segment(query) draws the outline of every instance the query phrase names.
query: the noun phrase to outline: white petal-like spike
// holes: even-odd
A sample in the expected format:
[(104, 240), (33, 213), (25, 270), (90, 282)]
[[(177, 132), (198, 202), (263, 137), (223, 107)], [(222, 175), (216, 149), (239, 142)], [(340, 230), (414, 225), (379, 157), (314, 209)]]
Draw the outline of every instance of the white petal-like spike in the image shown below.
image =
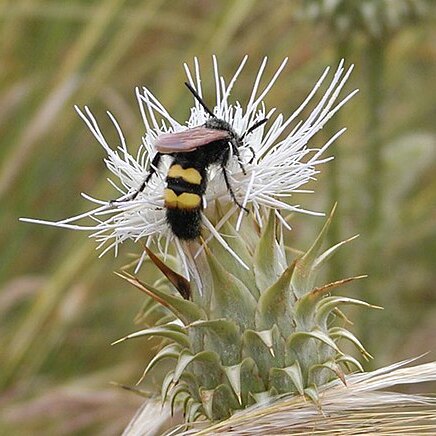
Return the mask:
[[(286, 116), (267, 108), (263, 100), (278, 79), (286, 64), (286, 58), (263, 89), (259, 88), (261, 79), (267, 67), (267, 57), (263, 60), (253, 86), (250, 98), (245, 108), (239, 102), (229, 103), (230, 94), (247, 60), (245, 56), (227, 86), (220, 73), (216, 56), (213, 60), (215, 82), (216, 106), (211, 108), (216, 116), (225, 120), (241, 135), (257, 121), (268, 116), (269, 120), (246, 137), (240, 151), (246, 172), (243, 172), (235, 157), (231, 157), (228, 167), (229, 177), (236, 197), (246, 208), (251, 206), (258, 222), (262, 226), (264, 213), (271, 209), (315, 214), (289, 202), (289, 198), (293, 192), (302, 192), (301, 188), (318, 173), (317, 167), (331, 159), (322, 156), (327, 148), (343, 131), (342, 129), (319, 149), (312, 149), (307, 145), (312, 138), (354, 93), (338, 101), (339, 95), (352, 69), (345, 70), (342, 60), (330, 82), (309, 115), (291, 130), (290, 125), (314, 99), (320, 92), (320, 88), (327, 80), (329, 69), (326, 69), (308, 96), (292, 115)], [(110, 147), (89, 108), (85, 106), (82, 111), (76, 105), (76, 110), (107, 154), (105, 163), (116, 179), (109, 182), (118, 189), (119, 197), (116, 201), (105, 201), (84, 196), (96, 204), (96, 208), (71, 218), (55, 222), (25, 219), (31, 222), (66, 228), (93, 231), (92, 237), (97, 240), (105, 253), (113, 248), (117, 251), (120, 244), (129, 239), (135, 241), (144, 238), (149, 242), (154, 239), (162, 248), (175, 238), (169, 229), (165, 214), (163, 194), (165, 186), (165, 178), (171, 158), (165, 157), (158, 171), (149, 181), (145, 189), (132, 201), (131, 196), (136, 193), (146, 177), (150, 163), (155, 153), (154, 142), (160, 134), (175, 132), (202, 125), (209, 116), (198, 101), (194, 102), (190, 117), (184, 125), (177, 122), (146, 87), (135, 90), (145, 128), (142, 143), (136, 156), (130, 154), (121, 128), (112, 114), (107, 112), (119, 136), (119, 146)], [(234, 203), (225, 185), (220, 167), (211, 167), (208, 176), (208, 184), (204, 201), (207, 209), (212, 208), (216, 199), (224, 203)], [(202, 95), (200, 68), (198, 59), (194, 59), (194, 72), (184, 65), (188, 82)], [(204, 224), (225, 248), (229, 247), (219, 233), (219, 228), (211, 228), (211, 220), (204, 218)], [(230, 209), (239, 215), (237, 222), (238, 229), (245, 216), (238, 207)], [(90, 224), (82, 222), (88, 218), (95, 222)], [(213, 99), (204, 97), (207, 102)]]

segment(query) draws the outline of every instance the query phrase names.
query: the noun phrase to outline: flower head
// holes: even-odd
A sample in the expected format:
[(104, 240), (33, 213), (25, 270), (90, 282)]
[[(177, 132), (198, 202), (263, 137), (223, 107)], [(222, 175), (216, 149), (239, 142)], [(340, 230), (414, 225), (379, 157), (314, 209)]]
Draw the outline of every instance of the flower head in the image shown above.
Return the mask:
[[(247, 60), (246, 56), (231, 79), (227, 84), (219, 72), (217, 60), (213, 59), (216, 89), (216, 103), (213, 109), (214, 116), (229, 123), (240, 136), (255, 123), (265, 117), (269, 121), (253, 131), (244, 138), (244, 146), (239, 150), (245, 171), (240, 166), (235, 156), (231, 157), (227, 167), (231, 184), (238, 202), (250, 210), (261, 227), (267, 211), (273, 209), (280, 220), (280, 211), (294, 211), (312, 213), (290, 203), (289, 197), (296, 192), (303, 192), (302, 187), (317, 174), (317, 166), (331, 159), (323, 156), (325, 150), (345, 129), (341, 130), (319, 149), (311, 148), (307, 145), (311, 139), (327, 122), (357, 91), (353, 92), (338, 102), (338, 97), (351, 72), (352, 66), (346, 71), (341, 61), (325, 92), (318, 100), (307, 119), (299, 120), (301, 112), (315, 98), (321, 85), (330, 73), (328, 67), (305, 100), (289, 117), (267, 108), (263, 100), (278, 78), (286, 63), (285, 59), (264, 89), (260, 90), (260, 82), (267, 64), (266, 57), (262, 62), (247, 105), (230, 101), (230, 95), (237, 79)], [(29, 221), (67, 228), (93, 231), (92, 235), (104, 248), (102, 254), (113, 248), (117, 250), (119, 244), (129, 239), (136, 241), (144, 238), (147, 244), (154, 239), (165, 253), (169, 243), (178, 239), (172, 234), (166, 219), (163, 194), (166, 174), (172, 159), (171, 155), (165, 156), (161, 165), (142, 191), (138, 192), (148, 173), (151, 161), (156, 152), (154, 145), (158, 137), (165, 133), (178, 132), (204, 124), (210, 115), (196, 100), (187, 123), (180, 123), (172, 117), (158, 100), (146, 87), (136, 89), (136, 94), (146, 131), (138, 152), (134, 157), (129, 151), (121, 129), (114, 116), (107, 112), (117, 130), (120, 143), (116, 150), (110, 147), (88, 107), (76, 110), (107, 154), (105, 161), (108, 168), (116, 177), (116, 182), (111, 182), (121, 194), (116, 201), (98, 200), (85, 195), (87, 199), (95, 203), (97, 207), (85, 213), (65, 220), (54, 222), (25, 219)], [(215, 237), (225, 245), (219, 231), (220, 225), (234, 214), (238, 214), (238, 227), (246, 214), (233, 201), (223, 180), (223, 174), (219, 167), (213, 166), (209, 169), (207, 190), (203, 199), (204, 205), (203, 226)], [(215, 200), (230, 205), (223, 219), (215, 227), (208, 217)], [(185, 69), (189, 83), (202, 96), (199, 62), (195, 58), (193, 75), (186, 64)], [(96, 223), (91, 226), (81, 225), (80, 220), (91, 217)]]

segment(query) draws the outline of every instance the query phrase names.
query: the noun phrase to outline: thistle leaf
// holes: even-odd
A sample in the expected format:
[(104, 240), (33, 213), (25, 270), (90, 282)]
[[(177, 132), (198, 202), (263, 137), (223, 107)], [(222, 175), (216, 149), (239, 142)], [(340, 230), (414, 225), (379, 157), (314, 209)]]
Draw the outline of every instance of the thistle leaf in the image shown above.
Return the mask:
[(342, 355), (344, 356), (340, 356), (335, 360), (339, 363), (342, 363), (348, 366), (346, 367), (349, 367), (348, 363), (349, 364), (350, 363), (356, 367), (360, 372), (364, 372), (364, 370), (362, 366), (358, 360), (353, 357), (349, 355)]
[(270, 330), (258, 331), (255, 332), (256, 334), (263, 343), (267, 346), (270, 353), (274, 358), (275, 354), (273, 348), (273, 333), (271, 328)]
[(329, 335), (333, 338), (343, 338), (348, 340), (353, 343), (366, 360), (373, 359), (373, 357), (366, 350), (362, 344), (353, 333), (352, 333), (346, 329), (339, 327), (332, 327), (329, 331)]
[(241, 367), (240, 377), (241, 383), (241, 396), (244, 405), (248, 404), (253, 393), (260, 392), (265, 390), (265, 385), (260, 377), (259, 372), (257, 366), (255, 362), (252, 358), (248, 357), (242, 360)]
[(275, 283), (286, 268), (284, 264), (285, 255), (282, 252), (277, 242), (275, 226), (276, 223), (273, 209), (269, 215), (268, 220), (260, 239), (256, 247), (254, 258), (254, 269), (257, 286), (260, 291), (268, 289)]
[(287, 347), (290, 349), (297, 349), (301, 348), (303, 343), (310, 339), (314, 339), (323, 343), (334, 350), (339, 354), (343, 354), (342, 353), (337, 346), (333, 340), (325, 333), (318, 329), (314, 329), (311, 331), (303, 331), (295, 332), (291, 334), (287, 341)]
[(171, 358), (178, 359), (178, 357), (182, 348), (180, 345), (172, 343), (168, 345), (163, 348), (152, 358), (138, 381), (135, 385), (139, 385), (145, 377), (154, 366), (162, 360), (166, 358)]
[(212, 297), (211, 314), (214, 318), (225, 318), (233, 320), (242, 328), (250, 328), (254, 327), (254, 321), (256, 305), (256, 301), (247, 287), (237, 278), (228, 272), (221, 264), (212, 253), (208, 249), (207, 255), (214, 282), (214, 292)]
[(147, 298), (143, 303), (139, 311), (136, 315), (134, 319), (134, 324), (144, 324), (149, 325), (151, 320), (155, 319), (158, 320), (162, 316), (162, 312), (164, 312), (167, 310), (164, 307), (151, 298)]
[(312, 296), (313, 302), (317, 299), (330, 292), (331, 290), (344, 285), (353, 281), (363, 279), (369, 277), (366, 275), (359, 275), (361, 276), (356, 276), (343, 279), (323, 285), (324, 286), (314, 288), (308, 295)]
[(174, 385), (173, 379), (174, 371), (169, 371), (164, 378), (161, 388), (161, 399), (162, 405), (164, 405), (166, 401), (168, 394), (169, 391)]
[(278, 358), (275, 354), (273, 346), (275, 341), (273, 329), (261, 332), (248, 329), (243, 333), (243, 350), (244, 354), (252, 358), (256, 364), (263, 381), (267, 385), (269, 376), (269, 368), (279, 366)]
[(184, 383), (180, 383), (172, 389), (171, 394), (169, 400), (171, 415), (175, 415), (174, 414), (175, 403), (179, 396), (184, 394), (184, 399), (189, 398), (190, 392), (189, 387)]
[[(234, 214), (229, 220), (234, 228), (238, 233), (244, 242), (247, 249), (250, 254), (250, 258), (252, 259), (257, 245), (259, 240), (259, 236), (261, 233), (261, 229), (258, 222), (254, 219), (243, 219), (239, 222), (238, 214)], [(244, 216), (241, 217), (244, 218)]]
[(204, 341), (204, 345), (205, 349), (210, 349), (215, 350), (220, 357), (223, 365), (233, 365), (241, 360), (241, 347), (240, 330), (234, 322), (226, 319), (215, 319), (217, 320), (205, 321), (201, 320), (195, 322), (188, 326), (189, 331), (197, 329), (205, 334)]
[(271, 384), (276, 388), (279, 393), (297, 392), (303, 396), (305, 382), (298, 361), (295, 361), (294, 364), (284, 368), (271, 368)]
[(185, 331), (179, 326), (172, 324), (168, 324), (163, 326), (149, 328), (138, 331), (130, 334), (112, 343), (111, 345), (115, 345), (130, 339), (141, 337), (146, 337), (157, 336), (164, 337), (170, 339), (179, 344), (186, 347), (189, 346), (189, 340), (187, 335)]
[(277, 324), (283, 336), (287, 337), (294, 329), (293, 306), (292, 308), (293, 299), (289, 287), (291, 279), (295, 266), (295, 261), (287, 268), (275, 283), (262, 293), (257, 305), (256, 316), (256, 327), (263, 330), (272, 328), (274, 324)]
[[(298, 320), (299, 325), (304, 329), (308, 330), (312, 325), (316, 324), (324, 328), (325, 328), (330, 311), (326, 312), (324, 317), (320, 317), (313, 319), (318, 307), (316, 303), (326, 294), (336, 287), (342, 286), (349, 282), (368, 277), (366, 276), (357, 276), (333, 282), (320, 287), (316, 287), (296, 301), (295, 306), (295, 316)], [(324, 298), (322, 302), (327, 301)]]
[(271, 402), (279, 393), (273, 386), (270, 390), (254, 393), (251, 394), (252, 398), (254, 399), (257, 404), (265, 404)]
[(321, 364), (317, 364), (313, 365), (309, 368), (308, 379), (308, 383), (316, 386), (320, 386), (328, 382), (332, 377), (324, 374), (327, 372), (331, 372), (336, 377), (340, 379), (346, 387), (346, 383), (345, 376), (342, 370), (338, 364), (333, 360), (329, 360)]
[(162, 383), (162, 389), (161, 393), (162, 399), (162, 405), (166, 401), (169, 393), (177, 386), (181, 383), (185, 385), (188, 389), (194, 400), (199, 401), (198, 389), (199, 389), (196, 379), (192, 374), (186, 371), (184, 372), (177, 382), (174, 382), (174, 371), (172, 370), (167, 373)]
[(213, 403), (214, 389), (208, 389), (200, 388), (199, 392), (204, 412), (205, 412), (206, 416), (209, 420), (213, 420)]
[(206, 389), (200, 388), (200, 395), (204, 411), (209, 420), (223, 419), (221, 417), (228, 417), (231, 415), (231, 411), (239, 408), (239, 405), (232, 390), (228, 385), (220, 384), (214, 389)]
[(331, 297), (327, 297), (318, 302), (316, 306), (316, 310), (315, 321), (319, 324), (323, 324), (326, 322), (330, 312), (334, 310), (337, 306), (345, 304), (351, 305), (355, 305), (369, 308), (382, 309), (381, 307), (375, 306), (360, 300), (346, 297), (333, 296)]
[(148, 295), (163, 306), (167, 308), (186, 325), (198, 319), (205, 319), (206, 317), (203, 310), (198, 306), (190, 301), (168, 294), (143, 283), (137, 278), (126, 273), (116, 273), (116, 274), (130, 283), (140, 290)]
[(196, 354), (192, 354), (189, 350), (185, 349), (180, 353), (178, 361), (175, 370), (174, 368), (173, 382), (176, 383), (180, 378), (190, 364), (195, 361), (207, 362), (208, 363), (216, 364), (217, 368), (219, 368), (219, 358), (217, 354), (211, 351), (204, 351)]
[(313, 265), (313, 269), (315, 270), (319, 270), (342, 246), (354, 240), (360, 236), (356, 235), (340, 242), (333, 246), (329, 248), (316, 258), (316, 259)]
[(292, 277), (292, 287), (297, 297), (301, 297), (313, 288), (316, 278), (316, 274), (314, 274), (313, 267), (325, 239), (328, 229), (330, 225), (337, 205), (335, 204), (329, 216), (314, 243), (304, 255), (296, 260), (295, 272)]
[(234, 393), (230, 387), (225, 384), (221, 384), (216, 387), (213, 392), (212, 401), (212, 415), (214, 420), (220, 419), (224, 416), (230, 417), (233, 410), (240, 408), (238, 402)]
[(196, 420), (198, 416), (201, 412), (202, 405), (200, 402), (196, 401), (192, 398), (188, 398), (183, 407), (184, 412), (187, 422), (192, 422)]
[(238, 364), (230, 366), (224, 366), (224, 371), (233, 390), (238, 400), (239, 403), (242, 407), (241, 390), (241, 370), (242, 362)]
[[(214, 238), (210, 241), (208, 245), (211, 251), (220, 262), (223, 268), (231, 274), (241, 280), (247, 287), (253, 296), (257, 299), (260, 293), (257, 287), (253, 269), (249, 269), (241, 268), (240, 264), (236, 262), (233, 256)], [(221, 233), (229, 236), (222, 236), (232, 249), (246, 265), (251, 265), (252, 261), (252, 257), (248, 252), (245, 241), (241, 237), (239, 233), (235, 230), (231, 224), (227, 221), (221, 228)]]
[(255, 392), (263, 390), (264, 386), (257, 374), (257, 369), (254, 360), (250, 358), (246, 358), (237, 365), (235, 365), (224, 367), (224, 371), (231, 387), (238, 400), (240, 406), (247, 403), (249, 394)]
[(304, 389), (304, 393), (320, 410), (321, 408), (321, 406), (318, 392), (316, 386), (312, 385), (312, 386), (307, 387)]

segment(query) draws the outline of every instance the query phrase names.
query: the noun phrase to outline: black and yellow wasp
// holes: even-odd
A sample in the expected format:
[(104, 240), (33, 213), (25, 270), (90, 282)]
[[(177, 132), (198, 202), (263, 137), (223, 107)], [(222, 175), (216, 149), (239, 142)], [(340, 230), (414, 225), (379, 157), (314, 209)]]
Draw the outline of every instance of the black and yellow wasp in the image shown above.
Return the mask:
[(203, 196), (206, 191), (208, 180), (208, 168), (212, 165), (220, 165), (226, 186), (233, 201), (241, 208), (244, 208), (237, 200), (229, 180), (227, 165), (231, 154), (236, 157), (243, 173), (246, 173), (239, 151), (246, 136), (265, 123), (268, 119), (261, 119), (239, 136), (229, 123), (224, 120), (217, 118), (204, 102), (197, 92), (189, 83), (185, 84), (210, 117), (203, 125), (174, 133), (163, 134), (157, 137), (154, 145), (157, 152), (152, 160), (150, 171), (138, 190), (132, 197), (133, 200), (145, 187), (158, 168), (163, 155), (169, 155), (173, 158), (166, 177), (166, 187), (164, 193), (164, 198), (167, 220), (172, 231), (178, 238), (185, 240), (194, 240), (200, 236), (203, 204)]

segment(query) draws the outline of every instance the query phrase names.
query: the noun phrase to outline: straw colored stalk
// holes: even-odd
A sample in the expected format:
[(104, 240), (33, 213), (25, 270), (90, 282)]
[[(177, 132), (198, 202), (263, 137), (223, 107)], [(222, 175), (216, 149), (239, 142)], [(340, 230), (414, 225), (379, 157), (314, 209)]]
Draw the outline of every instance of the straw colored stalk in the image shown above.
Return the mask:
[[(433, 434), (436, 427), (436, 400), (434, 396), (389, 392), (385, 390), (400, 385), (413, 385), (419, 383), (436, 381), (436, 362), (407, 367), (414, 359), (410, 359), (371, 372), (348, 375), (346, 387), (338, 379), (320, 389), (320, 403), (316, 406), (311, 402), (300, 396), (286, 396), (270, 403), (249, 408), (235, 414), (227, 420), (213, 425), (197, 422), (187, 430), (181, 426), (173, 428), (167, 435), (200, 435), (221, 434), (244, 435), (286, 434), (311, 435), (361, 435), (365, 434), (392, 435)], [(125, 431), (124, 436), (140, 436), (139, 428), (147, 428), (146, 420), (154, 420), (161, 407), (156, 403), (154, 415), (150, 413), (150, 405), (146, 406), (144, 414), (138, 413)]]

